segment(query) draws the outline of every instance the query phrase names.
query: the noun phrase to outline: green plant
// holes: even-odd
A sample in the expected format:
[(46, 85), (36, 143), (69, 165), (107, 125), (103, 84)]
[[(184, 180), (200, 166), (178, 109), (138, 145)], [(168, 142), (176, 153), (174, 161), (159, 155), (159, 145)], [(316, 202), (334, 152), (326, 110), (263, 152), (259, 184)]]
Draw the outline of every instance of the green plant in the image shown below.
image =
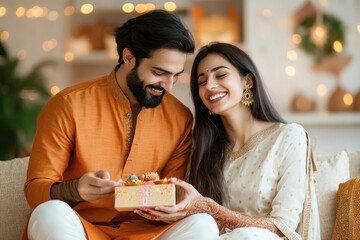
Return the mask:
[(42, 73), (42, 69), (46, 66), (56, 63), (51, 60), (44, 60), (35, 65), (26, 75), (21, 76), (18, 71), (20, 60), (17, 58), (11, 58), (7, 52), (2, 42), (0, 40), (0, 160), (7, 160), (12, 158), (25, 156), (29, 154), (29, 149), (25, 146), (30, 144), (35, 136), (36, 128), (36, 118), (43, 106), (50, 96), (45, 84), (45, 79)]

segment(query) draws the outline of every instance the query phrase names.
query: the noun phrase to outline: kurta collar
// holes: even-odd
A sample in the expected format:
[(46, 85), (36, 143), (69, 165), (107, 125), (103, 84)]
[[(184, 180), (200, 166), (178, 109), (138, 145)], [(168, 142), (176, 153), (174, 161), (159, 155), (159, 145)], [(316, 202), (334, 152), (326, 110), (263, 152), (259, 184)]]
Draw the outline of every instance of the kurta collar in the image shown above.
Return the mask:
[(119, 69), (120, 65), (120, 64), (116, 66), (109, 75), (107, 79), (109, 88), (114, 98), (120, 103), (128, 107), (130, 107), (130, 103), (128, 99), (123, 92), (120, 87), (116, 79), (116, 71)]
[(236, 152), (230, 152), (229, 154), (228, 152), (230, 161), (232, 161), (240, 157), (249, 151), (260, 143), (277, 130), (279, 129), (281, 124), (279, 123), (275, 123), (270, 126), (256, 133), (251, 137), (250, 138), (240, 150)]

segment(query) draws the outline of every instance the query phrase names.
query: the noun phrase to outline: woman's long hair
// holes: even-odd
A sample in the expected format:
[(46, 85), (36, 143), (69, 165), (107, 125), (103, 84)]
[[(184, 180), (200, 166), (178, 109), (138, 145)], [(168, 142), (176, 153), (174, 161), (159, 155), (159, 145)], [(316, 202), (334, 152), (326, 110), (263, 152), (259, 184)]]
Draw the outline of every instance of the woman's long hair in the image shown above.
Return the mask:
[(254, 101), (250, 108), (252, 116), (257, 119), (270, 122), (284, 122), (271, 103), (267, 95), (256, 67), (248, 55), (236, 46), (224, 43), (214, 43), (209, 45), (202, 47), (195, 57), (191, 73), (191, 91), (195, 109), (195, 123), (193, 131), (193, 150), (191, 156), (191, 160), (189, 174), (189, 182), (203, 195), (211, 198), (220, 204), (225, 204), (227, 200), (226, 197), (223, 170), (225, 161), (228, 157), (227, 151), (233, 144), (227, 133), (219, 115), (209, 115), (208, 110), (202, 101), (199, 95), (199, 88), (197, 76), (197, 71), (199, 63), (207, 56), (212, 53), (219, 54), (229, 61), (238, 71), (241, 77), (251, 74), (253, 81), (253, 85), (251, 89), (254, 96)]

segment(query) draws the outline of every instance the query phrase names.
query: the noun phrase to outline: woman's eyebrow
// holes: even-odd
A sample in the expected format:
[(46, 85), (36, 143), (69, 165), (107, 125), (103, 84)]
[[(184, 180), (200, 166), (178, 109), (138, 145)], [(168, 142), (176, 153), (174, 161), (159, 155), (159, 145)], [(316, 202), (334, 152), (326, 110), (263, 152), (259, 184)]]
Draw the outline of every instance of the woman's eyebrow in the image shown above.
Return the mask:
[[(213, 72), (219, 69), (223, 68), (230, 69), (228, 67), (224, 66), (220, 66), (216, 67), (210, 70), (210, 72)], [(199, 78), (199, 77), (204, 75), (204, 73), (201, 73), (197, 75), (197, 78)]]

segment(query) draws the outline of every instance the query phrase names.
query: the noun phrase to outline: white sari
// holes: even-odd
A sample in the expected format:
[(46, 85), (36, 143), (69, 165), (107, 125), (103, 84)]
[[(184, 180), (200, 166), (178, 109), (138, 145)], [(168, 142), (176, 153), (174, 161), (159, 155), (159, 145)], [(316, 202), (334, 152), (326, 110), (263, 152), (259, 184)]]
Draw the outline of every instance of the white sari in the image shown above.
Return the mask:
[[(303, 127), (297, 124), (280, 124), (275, 124), (253, 136), (239, 152), (232, 153), (224, 168), (224, 173), (227, 189), (230, 209), (246, 215), (263, 217), (273, 222), (289, 240), (306, 239), (320, 240), (320, 229), (317, 203), (313, 183), (313, 170), (314, 166), (311, 156), (309, 139)], [(238, 228), (221, 235), (219, 239), (283, 239), (266, 229), (251, 227), (249, 228)]]

